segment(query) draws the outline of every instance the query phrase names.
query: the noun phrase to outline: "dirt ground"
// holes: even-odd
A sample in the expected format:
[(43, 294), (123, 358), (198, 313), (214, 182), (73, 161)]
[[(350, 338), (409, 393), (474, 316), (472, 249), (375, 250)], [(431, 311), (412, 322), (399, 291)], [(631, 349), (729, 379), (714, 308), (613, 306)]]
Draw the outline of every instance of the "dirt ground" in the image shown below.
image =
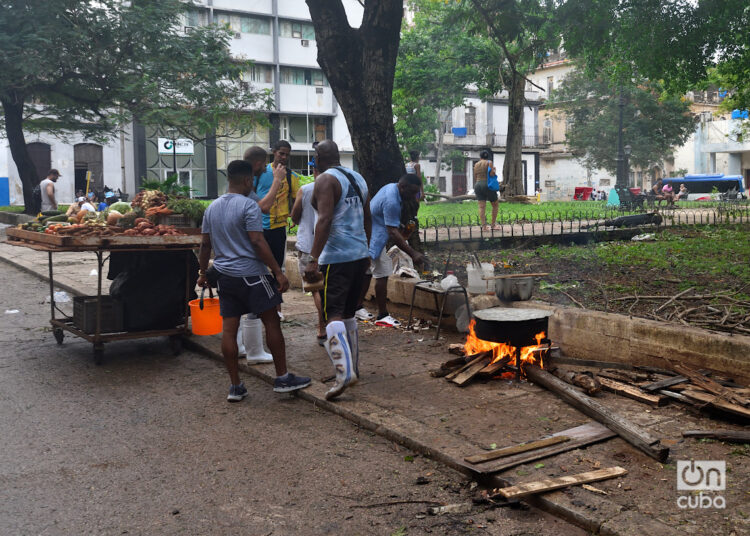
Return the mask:
[(109, 345), (104, 366), (93, 365), (90, 344), (67, 337), (63, 346), (56, 345), (47, 327), (46, 284), (6, 265), (0, 270), (2, 330), (0, 336), (0, 535), (132, 534), (200, 534), (305, 535), (334, 534), (415, 535), (420, 534), (583, 535), (581, 530), (535, 510), (500, 509), (437, 517), (424, 515), (429, 504), (463, 502), (471, 499), (470, 483), (464, 477), (290, 395), (275, 395), (267, 384), (245, 377), (251, 395), (241, 404), (226, 403), (227, 375), (218, 363), (188, 352), (173, 358), (164, 340), (151, 340)]
[[(534, 298), (553, 304), (577, 307), (692, 325), (724, 332), (750, 334), (750, 306), (745, 254), (750, 246), (748, 230), (730, 235), (742, 243), (737, 256), (731, 257), (732, 253), (722, 254), (720, 245), (703, 230), (689, 228), (671, 228), (663, 232), (683, 243), (702, 244), (711, 243), (712, 247), (704, 252), (705, 259), (696, 258), (692, 265), (689, 259), (676, 263), (665, 246), (665, 255), (649, 267), (637, 266), (625, 258), (620, 265), (608, 266), (590, 251), (605, 244), (593, 242), (583, 246), (556, 246), (555, 254), (540, 253), (540, 248), (481, 249), (477, 254), (481, 262), (492, 262), (495, 266), (495, 273), (546, 273), (550, 275), (539, 278), (534, 288)], [(430, 248), (427, 252), (434, 270), (443, 273), (448, 263), (462, 284), (467, 284), (466, 266), (475, 258), (472, 252)], [(715, 298), (685, 302), (676, 301), (663, 310), (658, 309), (666, 300), (641, 299), (642, 296), (675, 296), (691, 285), (696, 289), (693, 294), (713, 295), (731, 292), (734, 299), (738, 298), (741, 303)], [(723, 269), (718, 273), (707, 266), (712, 258), (720, 258)], [(703, 308), (678, 319), (679, 314), (698, 306)], [(723, 316), (732, 310), (732, 317)]]

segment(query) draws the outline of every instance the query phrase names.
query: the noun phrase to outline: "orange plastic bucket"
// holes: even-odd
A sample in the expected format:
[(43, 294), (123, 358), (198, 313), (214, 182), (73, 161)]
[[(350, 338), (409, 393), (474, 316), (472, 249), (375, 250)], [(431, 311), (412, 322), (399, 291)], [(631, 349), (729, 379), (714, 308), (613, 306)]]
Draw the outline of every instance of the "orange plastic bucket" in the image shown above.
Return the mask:
[(220, 314), (219, 299), (213, 297), (207, 298), (203, 298), (204, 290), (201, 294), (201, 298), (189, 301), (190, 312), (192, 321), (192, 334), (201, 336), (214, 335), (221, 333), (223, 328), (223, 322)]

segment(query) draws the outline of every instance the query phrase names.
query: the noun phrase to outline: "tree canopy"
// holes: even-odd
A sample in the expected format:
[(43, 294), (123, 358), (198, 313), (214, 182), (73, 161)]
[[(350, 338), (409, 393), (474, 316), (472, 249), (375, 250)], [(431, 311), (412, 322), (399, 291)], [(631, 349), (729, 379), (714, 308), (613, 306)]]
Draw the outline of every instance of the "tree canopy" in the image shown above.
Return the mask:
[(190, 6), (178, 0), (142, 0), (131, 2), (116, 0), (30, 0), (23, 2), (0, 0), (0, 103), (3, 113), (2, 124), (24, 187), (24, 197), (28, 207), (33, 186), (44, 170), (35, 170), (25, 148), (24, 133), (47, 132), (61, 137), (76, 131), (90, 139), (103, 140), (117, 132), (121, 125), (135, 117), (147, 124), (177, 127), (183, 135), (199, 137), (225, 121), (243, 131), (249, 129), (260, 116), (236, 112), (269, 107), (270, 95), (245, 89), (241, 86), (241, 75), (249, 66), (248, 62), (234, 60), (229, 54), (227, 30), (214, 25), (201, 27), (187, 34), (178, 31), (179, 18)]
[(571, 122), (566, 137), (567, 146), (590, 168), (603, 168), (614, 174), (617, 170), (616, 151), (618, 136), (619, 97), (621, 91), (625, 101), (623, 112), (623, 143), (632, 147), (630, 160), (631, 164), (646, 169), (661, 163), (672, 155), (674, 147), (684, 144), (695, 129), (688, 102), (678, 97), (662, 97), (663, 87), (658, 83), (641, 80), (637, 83), (619, 84), (604, 76), (592, 77), (583, 70), (576, 70), (567, 76), (548, 102), (548, 108), (557, 112), (558, 117), (564, 117)]

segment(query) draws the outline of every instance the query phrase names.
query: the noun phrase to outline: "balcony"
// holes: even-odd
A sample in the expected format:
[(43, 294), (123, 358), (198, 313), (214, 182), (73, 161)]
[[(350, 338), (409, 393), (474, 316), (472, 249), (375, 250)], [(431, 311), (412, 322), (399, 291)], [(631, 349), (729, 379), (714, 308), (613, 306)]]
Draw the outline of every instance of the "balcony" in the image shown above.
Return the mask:
[(309, 10), (305, 0), (284, 0), (278, 3), (278, 15), (283, 18), (298, 19), (310, 19)]
[[(215, 9), (223, 9), (235, 11), (244, 11), (246, 10), (250, 12), (272, 14), (272, 0), (255, 0), (251, 3), (240, 3), (235, 0), (213, 0), (212, 7)], [(196, 2), (204, 5), (207, 4), (206, 0)]]
[[(487, 136), (486, 144), (492, 147), (507, 147), (507, 135), (489, 134)], [(541, 146), (539, 137), (535, 135), (524, 135), (522, 141), (522, 146), (526, 148), (536, 148)]]
[(230, 39), (230, 52), (233, 57), (248, 59), (258, 62), (265, 63), (273, 63), (274, 56), (273, 53), (273, 39), (271, 35), (266, 35), (243, 33), (237, 33), (234, 37)]
[(317, 57), (317, 48), (315, 40), (308, 40), (297, 38), (281, 37), (279, 40), (279, 60), (282, 65), (305, 66), (318, 68)]
[(278, 107), (281, 112), (286, 113), (292, 113), (316, 115), (331, 115), (333, 112), (333, 95), (330, 87), (320, 86), (285, 84), (280, 84), (280, 102)]

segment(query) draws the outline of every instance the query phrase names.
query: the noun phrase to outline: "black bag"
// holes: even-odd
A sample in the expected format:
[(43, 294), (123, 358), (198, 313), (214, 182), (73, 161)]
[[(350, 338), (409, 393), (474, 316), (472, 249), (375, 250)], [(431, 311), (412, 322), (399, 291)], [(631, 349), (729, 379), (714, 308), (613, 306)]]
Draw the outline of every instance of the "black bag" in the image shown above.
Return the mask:
[[(353, 187), (359, 198), (361, 202), (364, 208), (365, 201), (363, 197), (362, 193), (359, 187), (356, 182), (355, 178), (341, 166), (336, 166), (332, 169), (336, 169), (345, 175)], [(342, 191), (342, 195), (346, 195), (343, 193)]]

